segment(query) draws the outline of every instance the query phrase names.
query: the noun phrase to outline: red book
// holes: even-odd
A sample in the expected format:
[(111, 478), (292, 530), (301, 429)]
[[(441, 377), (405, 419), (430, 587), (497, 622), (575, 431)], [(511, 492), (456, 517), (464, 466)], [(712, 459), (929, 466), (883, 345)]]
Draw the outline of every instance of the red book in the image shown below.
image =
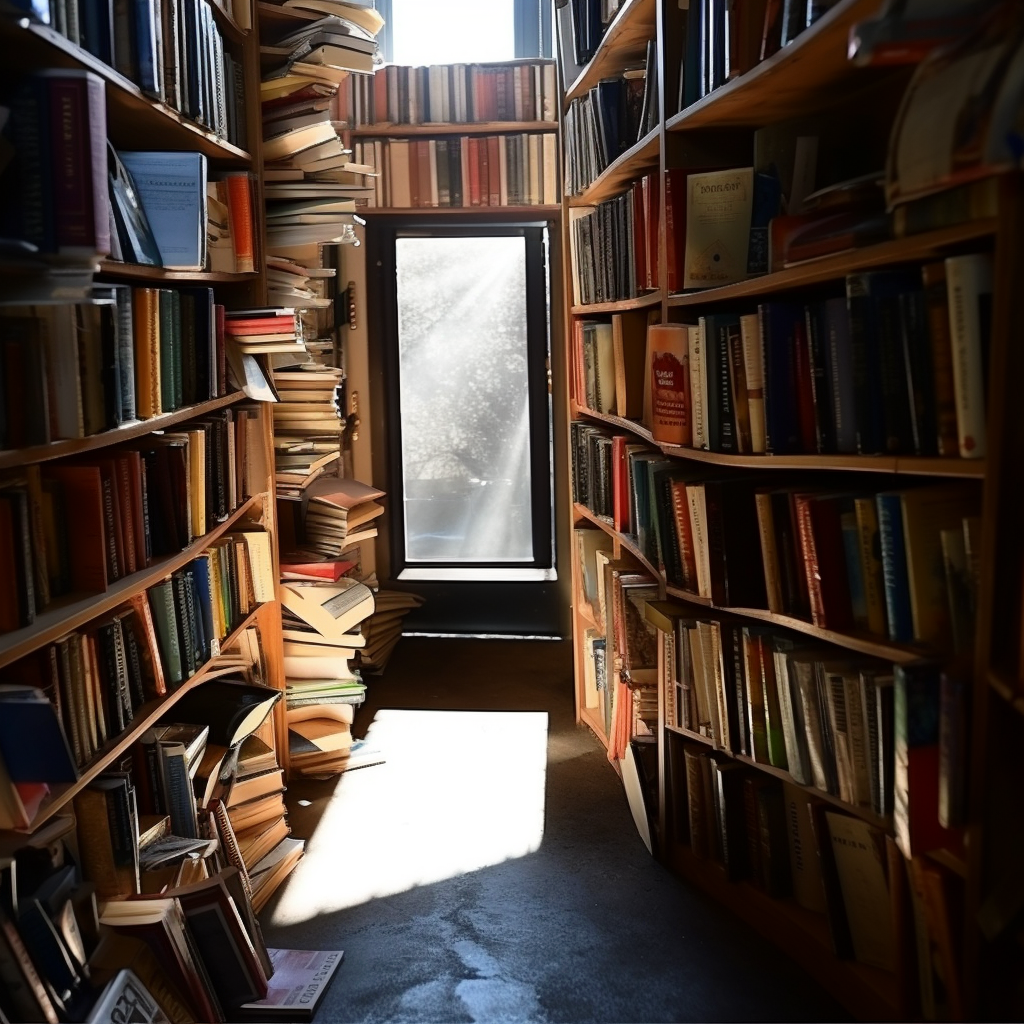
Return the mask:
[(501, 206), (500, 179), (500, 161), (499, 140), (497, 136), (488, 136), (486, 140), (488, 171), (489, 205), (494, 206)]
[(671, 486), (673, 517), (679, 547), (683, 588), (694, 593), (699, 592), (692, 525), (689, 513), (689, 504), (686, 492), (686, 480), (673, 480)]
[(73, 69), (47, 69), (36, 74), (46, 79), (49, 102), (50, 152), (56, 248), (62, 252), (81, 250), (103, 254), (110, 252), (109, 215), (107, 175), (107, 137), (105, 88), (103, 80), (91, 72)]
[(300, 578), (336, 582), (347, 572), (358, 565), (356, 561), (330, 560), (311, 562), (282, 560), (280, 567), (283, 578)]
[(379, 123), (388, 121), (387, 84), (387, 79), (384, 69), (380, 69), (374, 74), (373, 89), (373, 122)]
[(810, 341), (805, 318), (798, 318), (794, 326), (793, 348), (794, 354), (794, 392), (796, 396), (801, 451), (813, 454), (817, 449), (817, 435), (810, 353), (809, 348)]
[(469, 205), (474, 206), (481, 206), (481, 179), (480, 170), (481, 166), (479, 150), (481, 145), (478, 137), (472, 136), (468, 138), (468, 159), (469, 185), (468, 189)]
[(680, 276), (684, 261), (686, 222), (686, 170), (678, 168), (667, 171), (665, 181), (666, 250), (666, 267), (667, 287), (670, 293), (681, 289)]
[(813, 623), (820, 627), (837, 630), (850, 628), (853, 623), (852, 609), (841, 526), (839, 501), (834, 495), (802, 495), (795, 496), (800, 545), (803, 556)]
[(613, 520), (616, 531), (623, 533), (630, 533), (630, 494), (628, 466), (626, 451), (627, 438), (623, 435), (615, 435), (612, 439), (612, 475), (613, 497)]

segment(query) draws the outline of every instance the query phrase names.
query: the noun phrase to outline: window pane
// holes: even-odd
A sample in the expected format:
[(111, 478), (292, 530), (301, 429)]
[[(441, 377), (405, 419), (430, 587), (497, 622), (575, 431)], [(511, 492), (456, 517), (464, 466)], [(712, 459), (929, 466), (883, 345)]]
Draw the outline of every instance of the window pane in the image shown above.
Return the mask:
[(527, 561), (533, 560), (526, 309), (526, 246), (523, 237), (474, 237), (466, 238), (399, 238), (396, 242), (400, 391), (406, 561), (474, 562)]
[[(423, 0), (392, 0), (393, 63), (405, 65), (419, 65), (508, 60), (515, 58), (513, 0), (473, 0), (445, 0), (438, 2)], [(481, 32), (481, 17), (485, 14), (486, 30)]]

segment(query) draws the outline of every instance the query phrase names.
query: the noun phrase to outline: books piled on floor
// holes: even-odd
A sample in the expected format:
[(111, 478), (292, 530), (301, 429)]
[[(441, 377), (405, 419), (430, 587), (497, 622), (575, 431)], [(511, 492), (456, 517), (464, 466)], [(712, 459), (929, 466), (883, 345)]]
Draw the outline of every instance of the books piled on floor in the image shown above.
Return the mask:
[(374, 611), (375, 601), (372, 589), (356, 580), (342, 576), (333, 580), (312, 578), (314, 573), (295, 572), (292, 562), (293, 569), (281, 584), (288, 731), (291, 770), (301, 775), (324, 777), (344, 771), (352, 743), (351, 728), (355, 708), (365, 700), (365, 685), (351, 663), (366, 641), (360, 626)]
[(345, 423), (339, 415), (337, 391), (345, 376), (341, 369), (312, 362), (283, 370), (275, 370), (272, 378), (280, 399), (273, 407), (275, 446), (275, 478), (278, 497), (296, 498), (325, 471), (330, 472), (340, 455), (340, 437)]
[(362, 625), (366, 643), (358, 652), (358, 662), (361, 672), (377, 675), (382, 673), (394, 649), (402, 635), (402, 625), (405, 615), (414, 608), (421, 606), (424, 600), (420, 595), (392, 590), (378, 590), (375, 596), (375, 611)]

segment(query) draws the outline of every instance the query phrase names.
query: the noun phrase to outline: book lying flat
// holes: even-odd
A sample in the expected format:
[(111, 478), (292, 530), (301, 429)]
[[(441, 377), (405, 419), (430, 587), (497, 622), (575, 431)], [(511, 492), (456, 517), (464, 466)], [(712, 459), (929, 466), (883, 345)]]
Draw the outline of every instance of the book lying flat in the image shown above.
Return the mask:
[(285, 608), (327, 637), (339, 638), (373, 612), (374, 598), (371, 590), (357, 581), (345, 578), (332, 585), (326, 585), (289, 581), (281, 584), (281, 600)]

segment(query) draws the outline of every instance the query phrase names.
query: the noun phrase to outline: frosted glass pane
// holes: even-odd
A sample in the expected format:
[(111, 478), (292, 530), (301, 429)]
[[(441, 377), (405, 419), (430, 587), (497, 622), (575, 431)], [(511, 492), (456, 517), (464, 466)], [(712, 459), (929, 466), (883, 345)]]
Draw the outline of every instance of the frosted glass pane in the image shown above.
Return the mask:
[(481, 31), (481, 0), (392, 0), (392, 32), (393, 62), (402, 65), (421, 65), (509, 60), (514, 59), (514, 0), (483, 0), (486, 10), (485, 31)]
[(396, 241), (401, 425), (406, 561), (477, 562), (533, 560), (526, 311), (526, 246), (522, 237), (486, 237), (478, 238), (401, 238)]

